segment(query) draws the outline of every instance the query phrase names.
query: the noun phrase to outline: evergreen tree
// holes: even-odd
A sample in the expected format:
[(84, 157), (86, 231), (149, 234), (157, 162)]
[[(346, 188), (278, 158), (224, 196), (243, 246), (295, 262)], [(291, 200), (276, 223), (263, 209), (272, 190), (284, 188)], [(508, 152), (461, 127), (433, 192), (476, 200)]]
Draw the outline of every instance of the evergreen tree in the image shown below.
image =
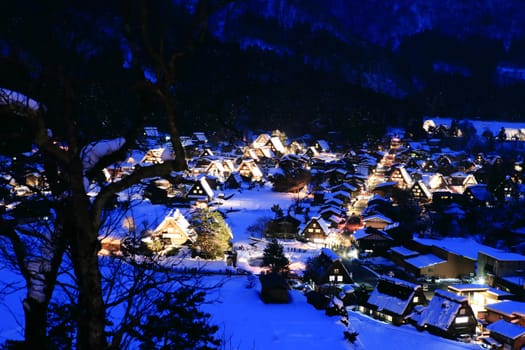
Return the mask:
[(232, 237), (231, 230), (219, 212), (205, 209), (195, 213), (191, 220), (191, 222), (194, 226), (198, 236), (192, 247), (195, 254), (207, 259), (214, 259), (222, 257), (230, 248), (230, 241)]
[(197, 292), (188, 286), (171, 293), (163, 294), (155, 303), (157, 313), (148, 315), (143, 325), (136, 328), (134, 336), (140, 343), (140, 349), (167, 350), (171, 349), (184, 350), (202, 350), (215, 349), (219, 348), (221, 341), (215, 337), (218, 327), (209, 323), (210, 314), (201, 311), (197, 307), (204, 302), (205, 293), (201, 291)]
[(264, 250), (263, 257), (263, 262), (262, 266), (269, 267), (272, 273), (281, 273), (286, 274), (289, 270), (289, 262), (288, 258), (284, 254), (283, 247), (276, 239), (272, 239), (267, 245)]

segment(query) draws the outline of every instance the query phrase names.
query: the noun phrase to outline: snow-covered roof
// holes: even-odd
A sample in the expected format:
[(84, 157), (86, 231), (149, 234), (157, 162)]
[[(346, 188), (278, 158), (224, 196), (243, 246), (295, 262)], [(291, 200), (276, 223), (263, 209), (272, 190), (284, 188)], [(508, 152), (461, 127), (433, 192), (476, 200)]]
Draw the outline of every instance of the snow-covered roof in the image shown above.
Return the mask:
[(194, 132), (193, 135), (194, 139), (195, 139), (201, 142), (207, 143), (207, 138), (204, 132)]
[(487, 290), (487, 293), (492, 294), (500, 298), (509, 297), (513, 296), (513, 294), (504, 290), (493, 288), (492, 287)]
[(477, 200), (482, 201), (489, 201), (492, 197), (487, 185), (485, 184), (474, 184), (476, 185), (471, 185), (467, 187), (467, 188)]
[(398, 171), (401, 177), (407, 185), (408, 186), (410, 187), (412, 185), (413, 181), (412, 177), (411, 176), (408, 172), (405, 167), (402, 166), (400, 167), (395, 168), (390, 177), (390, 182), (394, 181), (395, 183), (395, 180), (393, 180), (395, 172), (396, 171)]
[(140, 163), (144, 163), (155, 162), (159, 163), (164, 161), (167, 160), (173, 159), (173, 157), (169, 149), (167, 148), (162, 147), (160, 148), (150, 149), (144, 156), (141, 160)]
[[(196, 182), (194, 186), (198, 184), (196, 183), (200, 184), (201, 187), (205, 193), (205, 196), (210, 200), (214, 197), (214, 193), (209, 184), (207, 180), (206, 176), (201, 176)], [(195, 195), (189, 194), (188, 193), (188, 197), (195, 197)]]
[(122, 138), (111, 139), (113, 140), (103, 140), (91, 143), (87, 145), (83, 148), (81, 152), (81, 156), (83, 161), (83, 166), (85, 171), (89, 170), (103, 157), (116, 151), (122, 147), (125, 143), (125, 139), (121, 137)]
[(391, 247), (390, 250), (404, 257), (412, 256), (420, 254), (418, 252), (411, 250), (402, 246), (398, 246), (394, 247)]
[(331, 196), (333, 197), (338, 196), (349, 199), (351, 198), (351, 196), (350, 192), (342, 190), (338, 190), (334, 192), (331, 192)]
[(358, 188), (347, 182), (344, 182), (342, 183), (331, 187), (328, 189), (332, 192), (347, 192), (347, 193), (356, 191)]
[(335, 262), (341, 260), (341, 258), (334, 252), (331, 249), (323, 247), (322, 249), (321, 247), (321, 254), (322, 254), (328, 258), (333, 262)]
[(327, 151), (331, 148), (326, 140), (317, 140), (317, 144), (322, 151)]
[(317, 221), (321, 228), (323, 232), (327, 233), (329, 230), (329, 224), (321, 217), (317, 217), (313, 218), (308, 222), (315, 221), (313, 220)]
[(495, 303), (486, 305), (486, 309), (489, 310), (499, 313), (502, 313), (510, 316), (511, 315), (515, 312), (521, 313), (525, 313), (525, 303), (523, 302), (509, 300), (506, 300)]
[(450, 237), (443, 239), (438, 240), (434, 239), (414, 237), (414, 240), (420, 243), (429, 247), (435, 246), (449, 252), (452, 252), (458, 255), (460, 255), (476, 261), (478, 257), (478, 252), (480, 251), (492, 253), (497, 253), (503, 251), (487, 246), (483, 245), (474, 240), (474, 239), (458, 237)]
[(252, 145), (255, 147), (260, 147), (265, 145), (271, 138), (271, 136), (270, 135), (266, 133), (261, 133), (263, 134), (258, 135), (256, 139), (253, 141)]
[(275, 150), (281, 153), (285, 153), (286, 150), (279, 137), (271, 137), (270, 141), (273, 146), (274, 146)]
[[(386, 202), (388, 203), (392, 201), (388, 198), (384, 198), (386, 197), (380, 195), (376, 193), (374, 193), (368, 200), (368, 204), (369, 204), (374, 201), (379, 201)], [(394, 181), (393, 183), (395, 183)]]
[(328, 195), (330, 196), (325, 197), (324, 203), (330, 203), (335, 205), (339, 207), (342, 207), (344, 204), (343, 200), (339, 199), (340, 198), (333, 197), (333, 194)]
[(225, 169), (221, 160), (213, 160), (208, 166), (206, 172), (209, 172), (211, 169), (216, 168), (220, 173), (224, 173), (225, 171)]
[(509, 252), (494, 250), (487, 251), (485, 250), (480, 250), (479, 253), (482, 254), (486, 255), (500, 261), (525, 261), (525, 256), (520, 254)]
[[(376, 306), (378, 310), (386, 310), (398, 315), (403, 315), (407, 310), (407, 308), (413, 297), (415, 292), (420, 286), (409, 282), (392, 277), (386, 276), (380, 276), (377, 286), (371, 293), (367, 303)], [(399, 293), (393, 290), (392, 291), (394, 295), (387, 294), (379, 290), (383, 284), (388, 284), (394, 286), (400, 290), (405, 290), (405, 298), (399, 297), (404, 293)]]
[(356, 240), (360, 240), (371, 235), (377, 235), (374, 237), (380, 236), (384, 238), (386, 240), (393, 240), (393, 238), (386, 232), (382, 230), (368, 227), (366, 228), (361, 228), (356, 230), (353, 235)]
[(406, 262), (407, 263), (419, 269), (434, 265), (439, 264), (446, 262), (446, 260), (444, 260), (432, 254), (424, 254), (426, 255), (422, 255), (411, 258), (405, 260)]
[(487, 329), (491, 332), (499, 334), (511, 339), (516, 339), (519, 337), (525, 336), (525, 327), (505, 321), (505, 320), (501, 319), (487, 326)]
[[(394, 187), (396, 184), (397, 186), (397, 181), (384, 181), (386, 182), (382, 182), (375, 185), (374, 190), (381, 189), (381, 188)], [(377, 196), (379, 196), (378, 194)]]
[(319, 154), (319, 153), (315, 147), (311, 146), (309, 147), (305, 150), (305, 154), (306, 153), (310, 152), (312, 156), (318, 156)]
[(448, 289), (456, 292), (481, 292), (488, 291), (490, 287), (488, 285), (480, 284), (456, 284), (454, 285), (450, 285), (449, 284)]
[(451, 292), (440, 290), (436, 290), (434, 296), (431, 300), (428, 306), (424, 308), (421, 312), (414, 313), (411, 318), (418, 323), (419, 326), (430, 325), (439, 329), (446, 330), (450, 327), (463, 303), (467, 302), (467, 298), (463, 296), (459, 296)]
[(415, 182), (413, 186), (414, 186), (418, 185), (419, 187), (422, 191), (426, 198), (430, 199), (432, 198), (432, 194), (424, 181), (420, 180), (419, 180)]
[(364, 217), (363, 220), (364, 222), (371, 221), (382, 221), (388, 224), (392, 224), (393, 222), (393, 220), (382, 214), (378, 213)]

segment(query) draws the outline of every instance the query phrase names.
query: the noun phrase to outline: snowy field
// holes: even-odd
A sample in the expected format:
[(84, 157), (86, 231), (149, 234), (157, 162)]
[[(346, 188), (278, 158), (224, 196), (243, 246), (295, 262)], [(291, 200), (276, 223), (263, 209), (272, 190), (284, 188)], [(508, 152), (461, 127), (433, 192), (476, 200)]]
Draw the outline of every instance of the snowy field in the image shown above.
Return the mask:
[(205, 305), (204, 309), (213, 315), (212, 321), (220, 327), (219, 333), (227, 342), (226, 349), (252, 350), (293, 350), (297, 349), (310, 350), (367, 349), (371, 350), (398, 349), (452, 350), (459, 349), (479, 349), (479, 345), (462, 343), (437, 337), (425, 332), (420, 332), (408, 325), (397, 327), (375, 320), (355, 312), (349, 312), (350, 325), (359, 334), (354, 345), (343, 338), (343, 333), (346, 328), (340, 321), (340, 317), (336, 316), (329, 317), (306, 302), (305, 296), (297, 291), (292, 291), (292, 302), (288, 304), (264, 304), (259, 297), (259, 284), (252, 288), (247, 288), (248, 280), (246, 276), (241, 277), (231, 277), (221, 289), (216, 291), (216, 295), (210, 295), (216, 302)]

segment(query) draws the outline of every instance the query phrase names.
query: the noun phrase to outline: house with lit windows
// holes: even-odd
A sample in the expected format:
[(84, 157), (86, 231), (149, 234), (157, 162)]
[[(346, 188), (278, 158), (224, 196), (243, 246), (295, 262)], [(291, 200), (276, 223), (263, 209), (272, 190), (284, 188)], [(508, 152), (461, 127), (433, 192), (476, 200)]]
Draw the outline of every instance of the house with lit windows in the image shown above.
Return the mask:
[(365, 303), (359, 306), (358, 310), (363, 313), (395, 325), (400, 325), (407, 322), (407, 318), (414, 310), (417, 305), (427, 305), (427, 300), (423, 291), (422, 286), (389, 276), (382, 275), (379, 278), (376, 286)]
[(466, 297), (476, 316), (482, 323), (485, 323), (487, 314), (486, 305), (494, 304), (501, 301), (516, 298), (513, 294), (500, 289), (493, 288), (487, 285), (481, 284), (460, 284), (448, 285), (447, 290), (457, 294)]
[(397, 182), (397, 187), (401, 188), (402, 189), (408, 189), (412, 186), (413, 182), (413, 181), (410, 175), (407, 170), (403, 167), (397, 167), (392, 170), (392, 171), (389, 178), (389, 181), (393, 181)]
[(155, 229), (146, 231), (143, 236), (142, 241), (149, 246), (153, 245), (157, 241), (161, 242), (166, 247), (179, 247), (188, 243), (196, 240), (196, 232), (191, 228), (189, 223), (179, 209), (176, 209), (169, 212)]
[(465, 200), (470, 206), (483, 207), (491, 206), (494, 202), (494, 198), (487, 185), (485, 184), (475, 184), (477, 185), (472, 185), (466, 188), (464, 192)]
[(266, 133), (262, 133), (257, 136), (257, 137), (253, 142), (251, 145), (253, 148), (258, 148), (267, 145), (271, 138), (272, 138), (271, 135), (270, 135)]
[(189, 199), (201, 200), (210, 201), (214, 198), (214, 193), (205, 176), (201, 176), (198, 180), (197, 179), (187, 192), (186, 197)]
[(322, 248), (318, 257), (314, 259), (315, 263), (310, 266), (305, 276), (311, 282), (313, 282), (314, 286), (319, 286), (329, 284), (351, 284), (353, 281), (350, 273), (343, 263), (341, 258), (334, 252), (327, 248)]
[(417, 328), (442, 337), (453, 339), (459, 338), (460, 335), (465, 334), (472, 335), (476, 333), (477, 321), (474, 313), (468, 302), (468, 298), (445, 290), (436, 290), (433, 297), (427, 306), (416, 307), (414, 311), (408, 318), (409, 322), (415, 325)]
[(363, 219), (364, 226), (381, 230), (390, 225), (394, 223), (394, 221), (386, 216), (378, 212), (370, 215), (364, 216)]
[(260, 181), (263, 179), (263, 174), (261, 170), (258, 166), (253, 159), (244, 159), (239, 166), (237, 170), (241, 177), (255, 182)]
[(212, 160), (214, 161), (210, 162), (205, 171), (205, 174), (215, 177), (220, 182), (224, 182), (226, 178), (230, 175), (230, 171), (229, 173), (224, 166), (223, 162), (220, 160)]
[(299, 237), (301, 237), (307, 241), (316, 243), (321, 244), (325, 244), (326, 240), (330, 233), (329, 223), (325, 221), (322, 217), (313, 217), (303, 227), (299, 229)]
[(370, 227), (367, 227), (356, 230), (353, 234), (353, 238), (358, 246), (360, 251), (369, 253), (375, 256), (380, 255), (386, 255), (386, 252), (392, 247), (393, 243), (393, 238), (386, 232), (382, 230)]
[(427, 203), (431, 201), (432, 199), (432, 194), (428, 188), (423, 181), (419, 180), (419, 181), (414, 182), (413, 186), (410, 188), (410, 192), (412, 196), (417, 202), (422, 203)]
[(173, 155), (170, 149), (169, 148), (165, 148), (161, 147), (163, 148), (156, 148), (148, 150), (145, 155), (144, 155), (140, 161), (140, 163), (141, 163), (150, 164), (148, 163), (156, 164), (163, 163), (164, 161), (173, 159)]
[(478, 183), (474, 175), (470, 174), (467, 174), (463, 172), (455, 172), (449, 175), (448, 180), (449, 187), (453, 192), (458, 193), (462, 193), (470, 186), (478, 184)]
[(281, 156), (287, 153), (286, 149), (281, 140), (279, 137), (271, 137), (264, 146), (269, 147), (274, 154)]

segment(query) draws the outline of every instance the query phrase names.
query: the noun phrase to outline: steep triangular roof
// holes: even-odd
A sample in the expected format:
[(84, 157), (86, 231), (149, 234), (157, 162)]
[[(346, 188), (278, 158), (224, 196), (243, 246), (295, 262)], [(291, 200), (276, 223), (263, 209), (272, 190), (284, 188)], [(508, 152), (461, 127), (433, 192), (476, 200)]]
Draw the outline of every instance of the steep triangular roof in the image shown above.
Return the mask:
[(416, 292), (421, 289), (421, 286), (402, 280), (392, 277), (381, 275), (375, 288), (371, 293), (369, 298), (367, 304), (374, 306), (379, 311), (385, 310), (396, 315), (404, 315), (409, 312), (408, 308)]
[[(411, 314), (411, 319), (415, 321), (421, 327), (428, 325), (445, 331), (449, 329), (449, 328), (455, 320), (461, 308), (468, 307), (467, 298), (466, 296), (460, 296), (451, 292), (443, 290), (436, 290), (434, 295), (429, 304), (421, 311), (412, 315)], [(474, 316), (471, 311), (468, 316)]]
[(205, 176), (201, 176), (191, 187), (188, 192), (187, 197), (190, 198), (205, 197), (209, 200), (213, 199), (214, 195), (214, 193), (209, 184)]

